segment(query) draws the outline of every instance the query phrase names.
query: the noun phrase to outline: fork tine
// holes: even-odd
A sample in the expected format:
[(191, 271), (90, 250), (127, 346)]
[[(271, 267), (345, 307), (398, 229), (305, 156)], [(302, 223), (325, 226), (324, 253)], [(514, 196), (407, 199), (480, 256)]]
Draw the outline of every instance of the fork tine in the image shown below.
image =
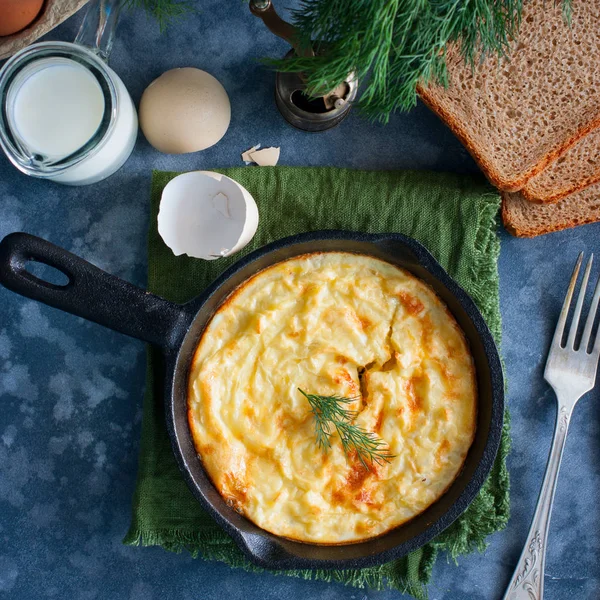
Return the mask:
[(585, 269), (584, 275), (578, 296), (576, 305), (569, 333), (566, 347), (575, 349), (575, 340), (579, 324), (582, 308), (586, 293), (590, 273), (593, 262), (593, 254), (591, 254)]
[(575, 287), (583, 257), (583, 252), (581, 252), (577, 260), (570, 282), (563, 306), (559, 317), (552, 343), (553, 346), (561, 346), (562, 338), (566, 321)]
[[(591, 334), (598, 307), (600, 300), (600, 276), (599, 276), (595, 289), (592, 301), (582, 337), (580, 348), (581, 348), (587, 351), (590, 341)], [(597, 344), (600, 343), (600, 333), (597, 336)]]

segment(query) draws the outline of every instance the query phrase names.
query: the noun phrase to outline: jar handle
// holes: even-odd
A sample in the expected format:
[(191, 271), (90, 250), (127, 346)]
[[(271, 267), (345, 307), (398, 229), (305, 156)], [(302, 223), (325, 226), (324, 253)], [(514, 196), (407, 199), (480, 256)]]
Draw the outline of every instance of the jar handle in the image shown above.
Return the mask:
[(122, 0), (90, 0), (85, 16), (78, 33), (74, 41), (75, 43), (89, 48), (101, 58), (105, 61), (107, 61), (111, 51), (114, 40), (115, 31), (120, 11), (122, 4)]

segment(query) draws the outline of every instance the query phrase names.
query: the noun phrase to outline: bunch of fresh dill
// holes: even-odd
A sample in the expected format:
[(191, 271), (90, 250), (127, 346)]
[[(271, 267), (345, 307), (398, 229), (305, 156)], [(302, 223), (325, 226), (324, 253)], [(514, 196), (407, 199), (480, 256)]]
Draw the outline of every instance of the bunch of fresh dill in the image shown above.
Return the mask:
[(304, 72), (307, 78), (309, 91), (335, 86), (343, 81), (350, 72), (355, 72), (360, 81), (365, 80), (359, 104), (368, 116), (387, 122), (390, 113), (398, 109), (407, 109), (415, 105), (417, 83), (433, 81), (446, 82), (445, 49), (448, 43), (458, 42), (466, 60), (472, 61), (485, 52), (504, 52), (509, 41), (517, 32), (523, 0), (303, 0), (299, 9), (294, 12), (294, 23), (299, 30), (302, 42), (319, 39), (322, 51), (313, 58), (295, 57), (288, 61), (274, 61), (274, 65), (280, 70)]

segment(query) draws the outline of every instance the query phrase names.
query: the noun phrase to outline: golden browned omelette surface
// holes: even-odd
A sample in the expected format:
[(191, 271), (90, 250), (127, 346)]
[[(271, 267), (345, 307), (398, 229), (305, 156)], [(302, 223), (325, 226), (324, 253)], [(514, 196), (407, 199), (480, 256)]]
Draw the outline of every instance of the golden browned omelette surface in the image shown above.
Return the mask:
[[(313, 543), (347, 543), (379, 535), (419, 514), (442, 495), (460, 470), (474, 436), (477, 395), (474, 366), (462, 332), (442, 302), (428, 286), (410, 274), (374, 257), (337, 252), (308, 254), (275, 265), (257, 274), (228, 298), (208, 324), (194, 357), (189, 383), (189, 421), (196, 448), (211, 479), (227, 502), (263, 529), (282, 536)], [(389, 463), (373, 464), (366, 470), (355, 456), (346, 457), (336, 434), (331, 438), (332, 446), (327, 452), (317, 446), (310, 404), (297, 388), (313, 394), (356, 397), (350, 408), (360, 411), (354, 423), (384, 439), (394, 457)]]

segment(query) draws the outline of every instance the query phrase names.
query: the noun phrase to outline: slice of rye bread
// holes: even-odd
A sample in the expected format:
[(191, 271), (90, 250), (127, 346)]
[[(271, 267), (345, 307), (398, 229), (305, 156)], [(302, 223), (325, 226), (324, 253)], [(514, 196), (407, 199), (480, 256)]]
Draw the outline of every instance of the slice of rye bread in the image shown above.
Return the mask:
[(521, 191), (525, 198), (533, 202), (551, 203), (559, 200), (600, 180), (600, 128), (596, 128), (579, 141), (559, 158), (540, 173), (530, 179)]
[(513, 191), (523, 188), (529, 179), (538, 173), (586, 134), (600, 125), (600, 0), (572, 0), (572, 19), (570, 28), (563, 18), (561, 4), (549, 0), (525, 0), (518, 39), (511, 42), (508, 57), (489, 56), (472, 67), (465, 63), (456, 45), (447, 49), (449, 86), (433, 85), (417, 88), (423, 101), (444, 120), (469, 150), (492, 183), (503, 190)]
[(502, 216), (506, 229), (512, 234), (519, 237), (532, 237), (589, 223), (600, 221), (600, 182), (573, 193), (554, 204), (547, 204), (533, 203), (525, 199), (521, 192), (502, 192)]

